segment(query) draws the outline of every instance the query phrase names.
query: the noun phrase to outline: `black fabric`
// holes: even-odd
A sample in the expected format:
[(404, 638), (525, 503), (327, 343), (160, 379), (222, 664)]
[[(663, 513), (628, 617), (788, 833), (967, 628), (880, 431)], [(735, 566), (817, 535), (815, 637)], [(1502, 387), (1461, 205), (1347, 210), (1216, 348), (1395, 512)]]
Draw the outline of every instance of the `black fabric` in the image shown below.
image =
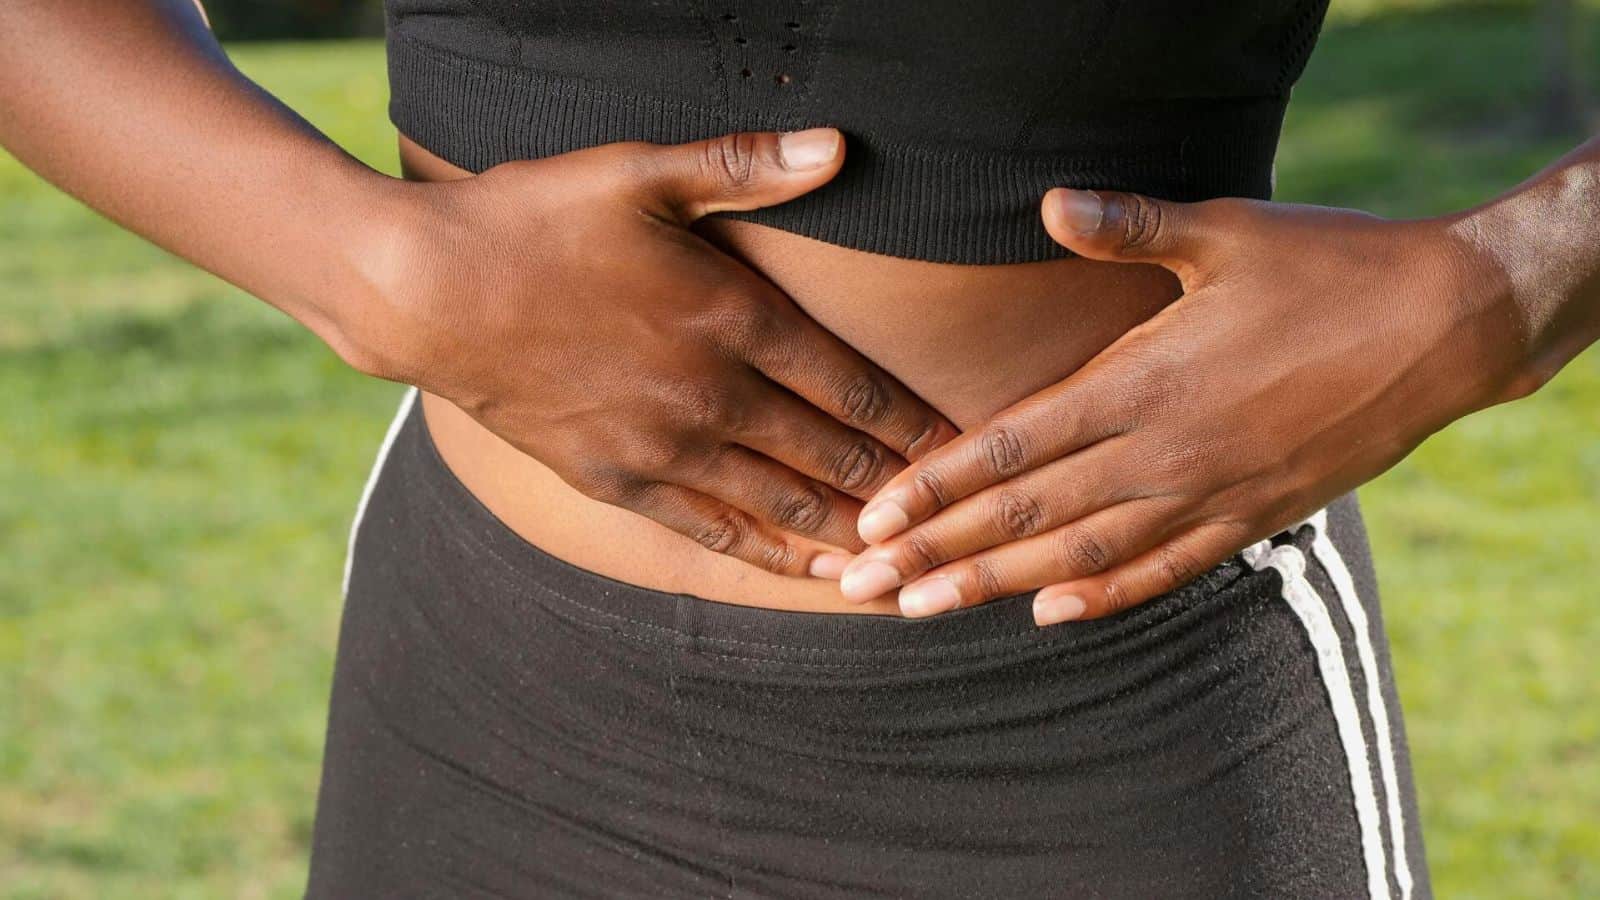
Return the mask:
[[(1367, 896), (1351, 780), (1308, 634), (1282, 598), (1280, 576), (1233, 559), (1186, 588), (1106, 620), (1038, 630), (1025, 595), (931, 619), (792, 613), (718, 603), (631, 586), (576, 568), (529, 545), (498, 521), (455, 479), (434, 450), (417, 407), (408, 417), (383, 466), (358, 533), (340, 642), (308, 897), (486, 897), (1351, 898)], [(1396, 746), (1414, 898), (1430, 896), (1410, 777), (1361, 523), (1352, 497), (1334, 504), (1330, 532), (1365, 594)], [(1332, 612), (1356, 692), (1365, 697), (1350, 628), (1324, 571), (1313, 564), (1311, 582)], [(1374, 726), (1362, 703), (1361, 730), (1375, 758)], [(1307, 551), (1310, 527), (1278, 538)]]
[(1038, 208), (1044, 192), (1054, 185), (1128, 190), (1176, 200), (1271, 195), (1271, 165), (1289, 92), (1311, 53), (1328, 0), (1244, 0), (1220, 5), (1174, 0), (1004, 0), (996, 2), (842, 3), (835, 0), (727, 0), (715, 3), (535, 3), (518, 0), (388, 0), (392, 119), (404, 134), (469, 171), (624, 139), (674, 143), (740, 130), (835, 125), (849, 138), (846, 167), (832, 184), (778, 207), (733, 215), (849, 247), (899, 256), (960, 263), (1020, 262), (1069, 255), (1040, 226)]

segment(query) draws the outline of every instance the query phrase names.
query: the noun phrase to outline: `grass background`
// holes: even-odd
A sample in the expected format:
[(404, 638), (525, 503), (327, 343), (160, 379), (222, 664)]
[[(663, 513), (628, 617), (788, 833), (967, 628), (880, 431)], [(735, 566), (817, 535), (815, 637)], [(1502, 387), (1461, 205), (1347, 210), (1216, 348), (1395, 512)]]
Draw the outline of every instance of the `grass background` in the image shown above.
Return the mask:
[[(399, 389), (349, 373), (323, 346), (277, 313), (123, 233), (56, 193), (0, 153), (0, 897), (294, 897), (303, 884), (336, 626), (345, 527)], [(1600, 897), (1600, 618), (1595, 577), (1600, 551), (1600, 352), (1589, 351), (1535, 398), (1462, 421), (1363, 492), (1375, 541), (1437, 888), (1443, 897)], [(1279, 160), (1279, 197), (1416, 217), (1476, 203), (1515, 183), (1579, 139), (1534, 139), (1528, 126), (1537, 91), (1537, 41), (1525, 8), (1374, 10), (1370, 1), (1332, 22), (1293, 103)], [(380, 45), (369, 42), (236, 47), (239, 64), (363, 159), (395, 169)]]

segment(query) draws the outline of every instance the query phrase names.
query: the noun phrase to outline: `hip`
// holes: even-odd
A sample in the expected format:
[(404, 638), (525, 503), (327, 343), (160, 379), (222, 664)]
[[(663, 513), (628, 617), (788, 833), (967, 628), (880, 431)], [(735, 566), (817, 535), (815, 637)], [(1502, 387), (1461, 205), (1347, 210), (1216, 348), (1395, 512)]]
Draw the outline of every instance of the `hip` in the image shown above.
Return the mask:
[(399, 422), (356, 529), (313, 865), (313, 888), (332, 896), (344, 878), (404, 878), (408, 886), (452, 879), (509, 885), (508, 894), (582, 896), (1015, 896), (1081, 892), (1101, 896), (1387, 896), (1391, 886), (1426, 884), (1403, 738), (1366, 548), (1353, 497), (1171, 594), (1104, 620), (1042, 630), (1033, 626), (1026, 595), (922, 621), (867, 615), (824, 616), (727, 604), (620, 582), (553, 557), (506, 527), (449, 473), (413, 407)]

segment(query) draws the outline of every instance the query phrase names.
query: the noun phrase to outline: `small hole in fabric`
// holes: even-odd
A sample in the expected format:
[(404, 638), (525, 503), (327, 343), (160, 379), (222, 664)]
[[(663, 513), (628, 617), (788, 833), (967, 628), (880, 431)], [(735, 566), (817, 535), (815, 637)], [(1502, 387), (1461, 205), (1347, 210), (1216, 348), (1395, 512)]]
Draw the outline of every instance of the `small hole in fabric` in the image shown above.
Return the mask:
[(795, 21), (785, 22), (785, 27), (791, 30), (798, 31), (801, 27), (800, 23)]
[(797, 48), (794, 44), (784, 44), (781, 49), (787, 53), (792, 53), (796, 52)]
[(741, 70), (740, 73), (741, 77), (746, 78), (751, 77), (753, 73), (750, 69), (746, 68)]
[(748, 39), (741, 37), (734, 38), (734, 42), (736, 45), (743, 46), (748, 44)]
[(723, 21), (728, 22), (737, 21), (738, 18), (736, 14), (732, 13), (723, 13), (720, 17)]
[(788, 85), (792, 80), (791, 76), (786, 73), (780, 73), (775, 76), (776, 83), (780, 85)]

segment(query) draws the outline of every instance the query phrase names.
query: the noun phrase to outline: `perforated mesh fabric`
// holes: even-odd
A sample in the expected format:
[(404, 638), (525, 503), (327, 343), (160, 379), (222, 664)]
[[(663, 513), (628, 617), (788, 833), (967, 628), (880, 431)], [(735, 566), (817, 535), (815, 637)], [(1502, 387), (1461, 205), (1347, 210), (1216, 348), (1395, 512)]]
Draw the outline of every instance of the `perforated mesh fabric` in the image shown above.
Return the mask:
[(1067, 254), (1042, 231), (1039, 198), (1054, 185), (1129, 190), (1181, 201), (1223, 196), (1270, 197), (1272, 163), (1288, 93), (1312, 50), (1328, 0), (1247, 0), (1202, 5), (1187, 0), (999, 0), (995, 2), (845, 3), (817, 0), (716, 0), (712, 3), (526, 2), (515, 0), (389, 0), (391, 116), (401, 131), (451, 162), (471, 170), (621, 140), (680, 142), (738, 130), (837, 126), (848, 136), (847, 165), (833, 184), (779, 207), (734, 215), (844, 246), (899, 256), (962, 263), (1021, 262)]

